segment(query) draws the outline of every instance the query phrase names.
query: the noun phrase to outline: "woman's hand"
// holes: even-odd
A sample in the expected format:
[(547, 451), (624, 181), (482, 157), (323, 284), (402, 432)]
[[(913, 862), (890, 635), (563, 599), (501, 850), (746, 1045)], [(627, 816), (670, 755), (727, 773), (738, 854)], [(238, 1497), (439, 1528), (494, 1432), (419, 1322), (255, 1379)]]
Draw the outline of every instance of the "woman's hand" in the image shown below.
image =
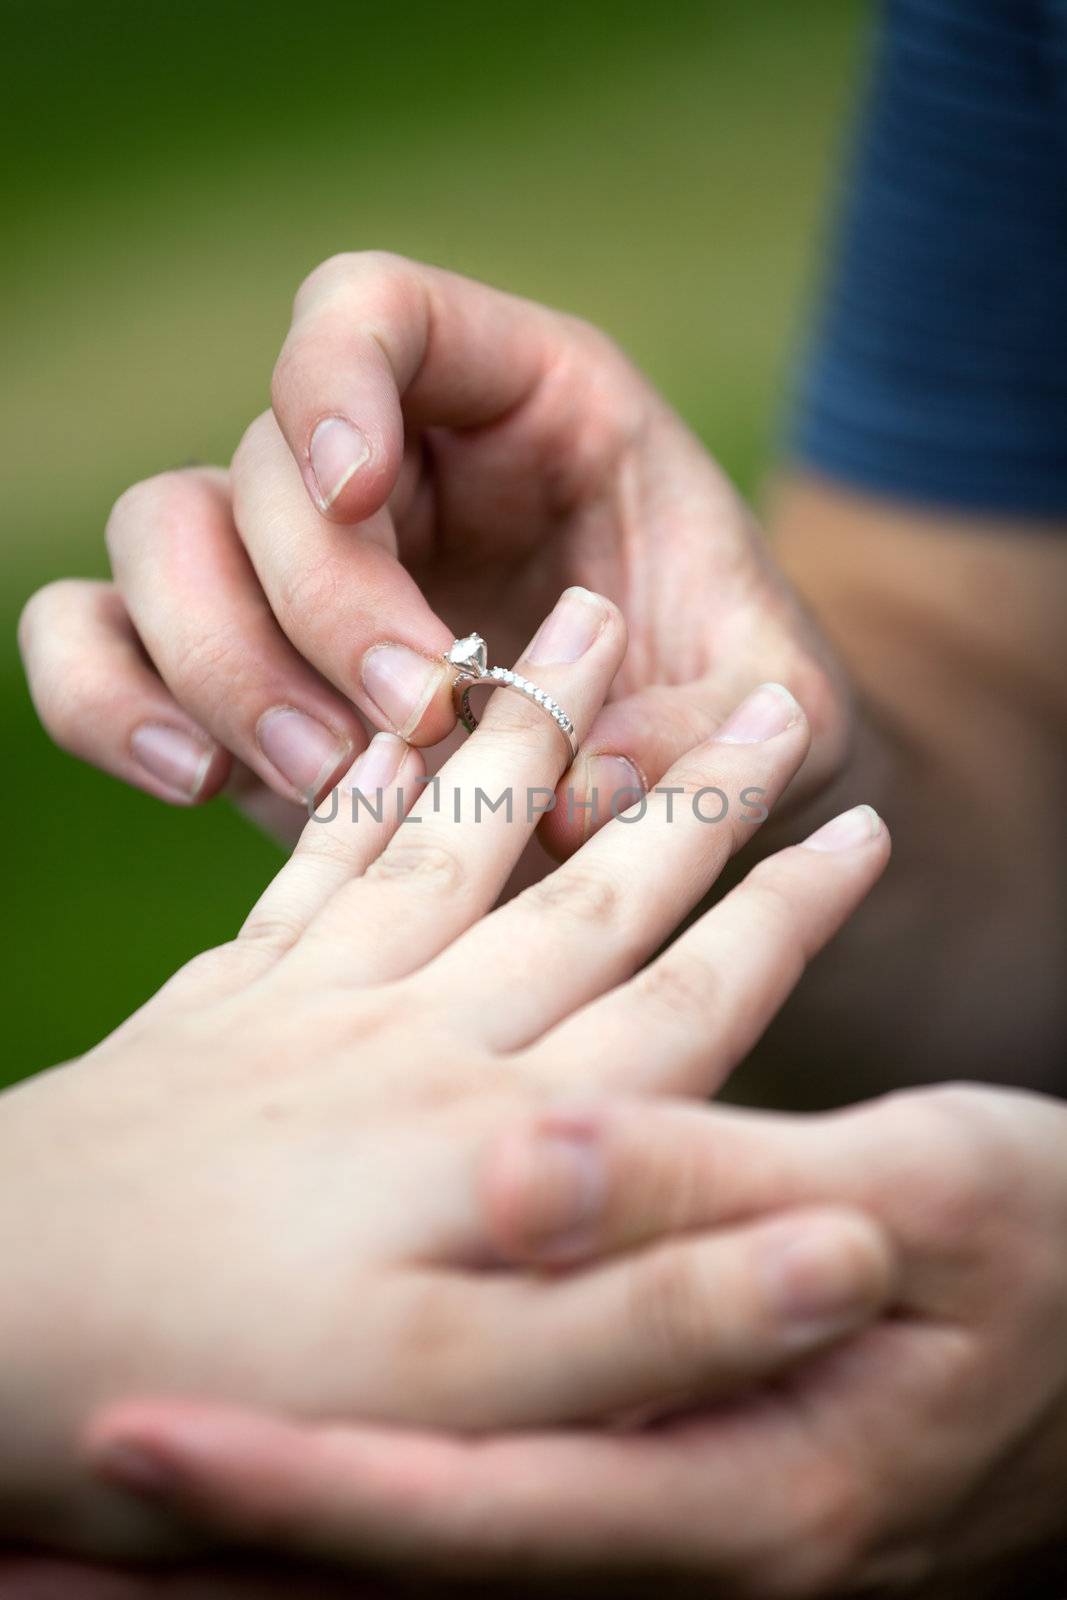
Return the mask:
[[(712, 1384), (726, 1391), (862, 1323), (886, 1293), (886, 1253), (877, 1230), (846, 1208), (670, 1244), (572, 1276), (532, 1277), (488, 1270), (501, 1260), (483, 1217), (483, 1151), (503, 1126), (554, 1094), (605, 1088), (710, 1093), (758, 1035), (813, 953), (859, 901), (886, 862), (889, 841), (876, 817), (861, 808), (810, 842), (764, 861), (739, 888), (632, 979), (753, 830), (746, 789), (772, 807), (808, 751), (804, 714), (781, 687), (762, 687), (668, 773), (666, 787), (607, 826), (550, 879), (486, 917), (533, 827), (526, 796), (550, 794), (568, 754), (554, 721), (518, 695), (496, 692), (478, 730), (419, 795), (420, 755), (392, 734), (378, 736), (341, 786), (332, 821), (308, 821), (301, 844), (231, 944), (196, 960), (86, 1059), (30, 1082), (0, 1099), (0, 1167), (9, 1199), (0, 1226), (5, 1273), (0, 1421), (2, 1494), (9, 1531), (67, 1546), (150, 1552), (163, 1530), (146, 1512), (87, 1484), (74, 1447), (89, 1411), (123, 1395), (147, 1390), (272, 1407), (298, 1417), (351, 1416), (473, 1430), (609, 1416)], [(616, 608), (585, 590), (568, 590), (520, 664), (588, 730), (625, 651), (625, 631)], [(670, 1318), (670, 1286), (698, 1273), (733, 1285), (729, 1298), (686, 1348)], [(829, 1315), (798, 1330), (788, 1311), (789, 1259), (799, 1233), (812, 1241)], [(350, 808), (353, 785), (377, 802), (382, 821)], [(631, 1331), (604, 1361), (605, 1329)]]
[[(100, 1420), (94, 1437), (108, 1472), (126, 1449), (155, 1474), (160, 1503), (179, 1507), (224, 1538), (268, 1537), (281, 1548), (476, 1572), (648, 1569), (715, 1578), (716, 1591), (795, 1596), (891, 1589), (940, 1597), (1031, 1592), (1020, 1572), (1029, 1552), (1063, 1548), (1067, 1535), (1062, 1493), (1067, 1447), (1067, 1108), (1051, 1099), (1016, 1092), (953, 1086), (892, 1096), (843, 1113), (804, 1119), (689, 1107), (590, 1106), (582, 1115), (542, 1113), (503, 1136), (489, 1158), (486, 1220), (502, 1255), (525, 1261), (604, 1259), (692, 1229), (750, 1227), (784, 1207), (826, 1205), (858, 1208), (887, 1231), (900, 1266), (889, 1313), (845, 1343), (748, 1398), (623, 1437), (576, 1431), (471, 1442), (377, 1430), (300, 1427), (259, 1415), (142, 1405)], [(676, 1321), (690, 1327), (715, 1314), (718, 1285), (690, 1279)]]
[[(434, 268), (374, 252), (330, 259), (304, 283), (273, 383), (274, 410), (251, 424), (229, 471), (175, 471), (134, 487), (117, 502), (107, 532), (115, 584), (64, 582), (41, 591), (28, 605), (20, 632), (32, 690), (44, 723), (59, 743), (131, 783), (178, 804), (208, 798), (231, 779), (250, 808), (282, 830), (297, 823), (304, 796), (324, 794), (366, 742), (366, 727), (394, 730), (421, 747), (444, 739), (454, 719), (441, 653), (453, 635), (491, 622), (494, 657), (513, 656), (562, 586), (580, 583), (610, 596), (626, 616), (631, 641), (607, 704), (590, 725), (584, 748), (561, 784), (580, 799), (637, 784), (648, 789), (763, 678), (781, 679), (805, 706), (815, 737), (795, 799), (825, 781), (840, 764), (849, 723), (839, 675), (827, 650), (775, 568), (749, 512), (699, 443), (607, 337), (582, 322)], [(608, 813), (601, 803), (597, 820), (579, 806), (547, 816), (539, 832), (554, 854), (567, 855)]]

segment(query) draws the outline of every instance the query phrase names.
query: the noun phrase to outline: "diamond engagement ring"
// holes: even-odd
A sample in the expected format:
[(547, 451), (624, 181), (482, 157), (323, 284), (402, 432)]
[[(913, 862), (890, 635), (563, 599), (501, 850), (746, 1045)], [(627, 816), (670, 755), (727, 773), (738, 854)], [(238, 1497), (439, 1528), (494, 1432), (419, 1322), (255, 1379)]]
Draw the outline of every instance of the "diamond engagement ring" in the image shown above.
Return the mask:
[(553, 698), (534, 683), (511, 670), (487, 665), (487, 645), (479, 635), (474, 633), (456, 640), (444, 656), (444, 660), (455, 669), (453, 696), (459, 718), (468, 732), (473, 732), (478, 724), (470, 705), (470, 690), (476, 684), (510, 689), (523, 695), (552, 718), (568, 743), (572, 760), (578, 753), (578, 744), (572, 720)]

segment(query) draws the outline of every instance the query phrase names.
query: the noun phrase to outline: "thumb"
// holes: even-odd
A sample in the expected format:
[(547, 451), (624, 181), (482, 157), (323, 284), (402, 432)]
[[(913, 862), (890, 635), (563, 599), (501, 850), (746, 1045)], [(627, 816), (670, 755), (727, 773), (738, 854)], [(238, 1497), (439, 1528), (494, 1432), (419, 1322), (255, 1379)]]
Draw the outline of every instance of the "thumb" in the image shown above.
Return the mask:
[[(558, 784), (554, 809), (545, 813), (537, 835), (544, 848), (557, 860), (565, 860), (595, 832), (651, 791), (687, 751), (709, 739), (747, 695), (774, 674), (754, 671), (749, 678), (738, 674), (709, 676), (680, 686), (657, 685), (603, 705), (576, 759)], [(821, 672), (782, 672), (778, 679), (802, 705), (812, 730), (812, 744), (802, 766), (789, 787), (790, 808), (811, 798), (841, 763), (844, 720), (833, 684)], [(727, 796), (730, 805), (760, 807), (760, 794)]]
[(538, 832), (542, 844), (556, 859), (566, 859), (600, 828), (651, 790), (686, 751), (710, 738), (732, 708), (706, 680), (680, 687), (657, 686), (603, 705), (576, 759), (557, 785), (555, 808), (546, 814)]

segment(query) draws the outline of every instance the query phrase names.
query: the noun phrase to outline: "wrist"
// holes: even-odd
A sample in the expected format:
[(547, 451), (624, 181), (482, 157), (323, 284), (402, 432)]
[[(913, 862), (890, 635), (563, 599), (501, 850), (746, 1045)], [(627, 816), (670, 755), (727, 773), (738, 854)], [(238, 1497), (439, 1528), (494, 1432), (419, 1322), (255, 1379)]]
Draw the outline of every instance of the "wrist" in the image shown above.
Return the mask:
[(1062, 1083), (1062, 973), (1066, 916), (1063, 877), (1049, 866), (1061, 858), (1060, 754), (1067, 723), (1067, 678), (1058, 641), (1066, 542), (887, 507), (824, 485), (792, 481), (778, 494), (776, 553), (846, 668), (854, 686), (849, 748), (837, 776), (768, 837), (783, 843), (835, 810), (866, 800), (885, 817), (895, 849), (887, 877), (837, 941), (833, 972), (816, 969), (764, 1045), (767, 1062), (782, 1054), (813, 1072), (803, 1091), (813, 1105), (880, 1092), (906, 1075), (914, 1083), (953, 1077), (1003, 1079), (1045, 1088)]
[(148, 1510), (93, 1482), (83, 1464), (80, 1433), (88, 1411), (95, 1378), (94, 1346), (108, 1321), (106, 1281), (97, 1281), (85, 1262), (73, 1262), (64, 1241), (83, 1212), (74, 1175), (86, 1131), (70, 1127), (59, 1091), (72, 1067), (61, 1067), (0, 1094), (0, 1168), (4, 1202), (0, 1206), (0, 1250), (4, 1264), (0, 1329), (0, 1541), (119, 1556), (167, 1547), (163, 1523)]

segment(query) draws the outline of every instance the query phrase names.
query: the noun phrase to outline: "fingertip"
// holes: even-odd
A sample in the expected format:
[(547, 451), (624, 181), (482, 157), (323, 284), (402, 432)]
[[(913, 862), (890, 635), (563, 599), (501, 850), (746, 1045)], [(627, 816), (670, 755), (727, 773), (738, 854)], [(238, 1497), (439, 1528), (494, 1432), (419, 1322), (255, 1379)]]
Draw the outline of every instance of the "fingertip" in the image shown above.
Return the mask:
[(804, 708), (785, 685), (776, 681), (767, 681), (757, 686), (733, 709), (715, 731), (712, 742), (735, 745), (750, 745), (761, 744), (784, 733), (800, 730), (806, 747), (810, 742), (810, 728)]
[(215, 797), (226, 784), (232, 765), (231, 754), (201, 730), (181, 725), (176, 721), (150, 717), (135, 726), (129, 737), (129, 753), (134, 769), (131, 775), (139, 787), (168, 803), (188, 807), (199, 805)]
[(334, 522), (350, 524), (366, 520), (383, 506), (396, 485), (403, 454), (404, 424), (396, 380), (379, 342), (367, 332), (353, 329), (350, 317), (334, 304), (327, 304), (293, 324), (271, 376), (272, 411), (298, 465), (314, 509)]
[(298, 803), (313, 804), (332, 788), (352, 762), (354, 754), (365, 746), (366, 738), (358, 719), (338, 705), (329, 723), (318, 706), (313, 713), (298, 705), (282, 703), (268, 707), (259, 717), (254, 728), (254, 744), (264, 763), (263, 777), (280, 796)]
[(222, 746), (216, 743), (209, 759), (204, 766), (202, 779), (191, 802), (194, 805), (201, 805), (214, 798), (224, 790), (229, 780), (234, 763), (233, 755)]
[(457, 717), (450, 673), (446, 670), (438, 676), (431, 694), (422, 709), (415, 724), (405, 736), (412, 745), (422, 748), (437, 745), (457, 729)]
[(399, 792), (415, 784), (425, 773), (425, 761), (420, 751), (396, 734), (384, 730), (376, 733), (338, 782), (342, 792), (369, 795), (392, 788)]
[(629, 756), (583, 750), (557, 785), (553, 807), (546, 812), (539, 826), (538, 836), (545, 850), (558, 862), (563, 862), (610, 822), (620, 817), (636, 816), (634, 808), (640, 806), (649, 789), (644, 776)]
[(487, 1227), (491, 1240), (506, 1259), (554, 1264), (579, 1260), (595, 1250), (597, 1225), (606, 1201), (607, 1183), (599, 1120), (595, 1109), (576, 1108), (541, 1116), (500, 1136), (491, 1149), (484, 1172), (483, 1195)]
[(358, 472), (371, 460), (371, 446), (364, 433), (344, 416), (326, 416), (316, 423), (312, 431), (308, 451), (311, 490), (318, 509), (327, 516), (335, 507), (340, 497)]
[(436, 659), (404, 644), (388, 640), (373, 644), (363, 655), (360, 671), (361, 683), (377, 721), (412, 745), (424, 746), (438, 743), (452, 731), (457, 721), (452, 689), (453, 673), (446, 663), (443, 654)]
[(151, 1398), (122, 1401), (92, 1417), (83, 1437), (82, 1454), (90, 1471), (102, 1480), (148, 1498), (185, 1498), (193, 1494), (198, 1483), (208, 1481), (213, 1467), (224, 1471), (230, 1460), (266, 1460), (287, 1438), (292, 1428), (283, 1419), (260, 1415), (234, 1406)]
[(612, 820), (625, 819), (636, 820), (648, 790), (648, 784), (634, 761), (627, 756), (605, 752), (585, 755), (581, 760), (584, 809), (582, 815), (582, 836), (583, 842)]
[(870, 847), (877, 841), (889, 842), (888, 830), (882, 818), (869, 804), (860, 804), (828, 820), (802, 841), (802, 848), (826, 853)]
[(327, 415), (313, 423), (301, 466), (304, 482), (315, 509), (334, 523), (352, 525), (368, 521), (385, 506), (396, 484), (402, 451), (394, 448), (378, 430), (361, 426), (343, 415)]
[(826, 1206), (771, 1221), (763, 1227), (759, 1247), (759, 1266), (763, 1287), (786, 1345), (805, 1349), (838, 1338), (866, 1323), (890, 1302), (896, 1281), (896, 1264), (889, 1238), (875, 1220), (857, 1209)]
[(90, 1418), (82, 1443), (82, 1455), (90, 1473), (102, 1481), (145, 1498), (165, 1498), (174, 1490), (179, 1475), (165, 1444), (167, 1430), (174, 1420), (165, 1406), (142, 1405), (127, 1400)]

